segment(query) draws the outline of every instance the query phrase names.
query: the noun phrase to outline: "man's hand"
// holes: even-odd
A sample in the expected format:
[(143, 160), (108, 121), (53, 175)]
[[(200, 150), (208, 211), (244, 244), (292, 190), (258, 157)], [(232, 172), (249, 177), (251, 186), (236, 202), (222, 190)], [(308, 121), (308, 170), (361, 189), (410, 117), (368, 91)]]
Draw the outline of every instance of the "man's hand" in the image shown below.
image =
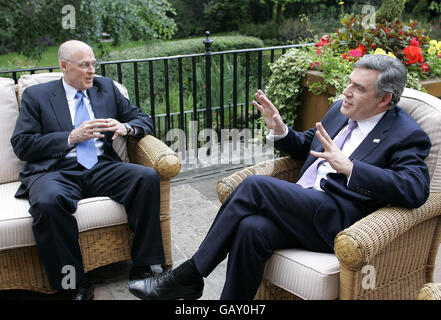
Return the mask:
[(324, 148), (324, 152), (310, 151), (311, 155), (324, 159), (330, 164), (333, 169), (340, 173), (344, 174), (348, 177), (351, 175), (353, 167), (353, 162), (343, 154), (343, 153), (334, 143), (320, 122), (316, 123), (317, 130), (316, 135), (319, 140), (322, 144)]
[(129, 134), (124, 124), (121, 123), (117, 120), (109, 118), (110, 119), (106, 119), (106, 120), (108, 124), (108, 131), (114, 132), (114, 136), (113, 134), (112, 139), (113, 141), (118, 135), (125, 136)]
[(108, 131), (108, 122), (104, 119), (94, 119), (85, 121), (77, 128), (71, 131), (70, 136), (70, 144), (76, 144), (80, 142), (86, 141), (92, 138), (104, 138), (104, 134), (100, 133), (103, 132)]
[(75, 144), (81, 142), (86, 141), (93, 138), (104, 138), (103, 132), (111, 131), (115, 133), (112, 138), (113, 140), (119, 135), (124, 136), (128, 134), (128, 133), (124, 125), (118, 121), (114, 119), (109, 118), (107, 119), (94, 119), (83, 122), (79, 127), (71, 131), (70, 136), (70, 143)]
[(271, 102), (265, 95), (262, 90), (259, 89), (255, 94), (255, 98), (257, 101), (253, 100), (252, 103), (261, 113), (269, 129), (272, 129), (275, 135), (282, 135), (285, 131), (285, 125), (278, 111)]

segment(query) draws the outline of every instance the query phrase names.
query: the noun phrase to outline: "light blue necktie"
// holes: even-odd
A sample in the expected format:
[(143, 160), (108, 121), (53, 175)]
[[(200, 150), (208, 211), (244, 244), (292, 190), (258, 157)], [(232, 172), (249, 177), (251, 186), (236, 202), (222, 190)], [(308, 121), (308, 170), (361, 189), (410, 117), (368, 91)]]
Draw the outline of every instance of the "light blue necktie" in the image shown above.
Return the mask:
[[(88, 169), (92, 168), (98, 161), (94, 139), (89, 139), (89, 140), (77, 143), (76, 145), (77, 161), (79, 163)], [(84, 121), (91, 120), (85, 103), (83, 97), (84, 97), (84, 93), (78, 90), (75, 96), (77, 100), (76, 105), (75, 119), (74, 120), (75, 124), (75, 128), (79, 127)]]
[[(305, 188), (312, 188), (314, 185), (316, 180), (318, 168), (325, 160), (319, 157), (314, 163), (309, 166), (303, 174), (297, 183), (298, 184)], [(350, 134), (357, 125), (357, 121), (351, 121), (346, 129), (333, 143), (341, 150), (343, 146)]]

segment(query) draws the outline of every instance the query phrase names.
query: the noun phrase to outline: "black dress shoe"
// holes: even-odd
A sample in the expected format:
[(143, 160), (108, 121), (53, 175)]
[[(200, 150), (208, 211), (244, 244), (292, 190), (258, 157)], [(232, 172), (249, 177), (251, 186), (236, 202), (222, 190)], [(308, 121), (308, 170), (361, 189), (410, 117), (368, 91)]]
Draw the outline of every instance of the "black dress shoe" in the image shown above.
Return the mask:
[(144, 300), (163, 300), (186, 299), (191, 300), (200, 298), (202, 295), (204, 283), (202, 278), (198, 281), (192, 283), (188, 285), (183, 285), (177, 282), (171, 269), (158, 275), (141, 280), (130, 281), (128, 286), (131, 293), (137, 297)]
[(80, 287), (76, 290), (72, 299), (73, 300), (92, 300), (94, 293), (94, 288), (92, 284), (89, 285), (91, 286), (85, 287)]
[(148, 278), (148, 277), (152, 277), (154, 274), (150, 267), (142, 268), (137, 267), (133, 267), (131, 270), (129, 277), (129, 279), (130, 281)]

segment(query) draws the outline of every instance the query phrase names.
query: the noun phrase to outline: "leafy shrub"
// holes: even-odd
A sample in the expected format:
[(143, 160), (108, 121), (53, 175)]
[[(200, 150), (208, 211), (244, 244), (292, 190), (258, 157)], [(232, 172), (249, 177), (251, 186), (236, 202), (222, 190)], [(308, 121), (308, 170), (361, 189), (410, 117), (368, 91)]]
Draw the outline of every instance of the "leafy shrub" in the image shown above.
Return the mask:
[[(2, 9), (0, 15), (0, 44), (2, 52), (13, 51), (24, 54), (28, 57), (39, 58), (47, 45), (58, 43), (71, 39), (79, 39), (87, 43), (99, 42), (102, 32), (110, 33), (116, 42), (137, 39), (154, 39), (171, 37), (176, 27), (173, 20), (168, 15), (173, 15), (174, 11), (167, 0), (98, 0), (94, 1), (80, 0), (71, 0), (67, 2), (63, 0), (22, 0), (18, 1), (2, 1)], [(75, 27), (65, 29), (62, 25), (63, 18), (68, 15), (62, 13), (62, 8), (67, 4), (75, 8)]]
[(362, 17), (351, 14), (341, 20), (344, 26), (337, 34), (322, 37), (315, 47), (290, 50), (271, 65), (272, 74), (266, 89), (268, 95), (275, 105), (279, 109), (287, 124), (292, 125), (295, 118), (300, 95), (303, 89), (300, 83), (309, 69), (321, 71), (323, 80), (312, 85), (309, 89), (315, 93), (321, 93), (331, 86), (335, 87), (338, 95), (342, 92), (345, 86), (347, 77), (352, 71), (353, 63), (366, 54), (388, 54), (402, 61), (407, 70), (407, 78), (406, 87), (422, 90), (420, 79), (433, 78), (441, 75), (441, 41), (430, 40), (423, 29), (417, 29), (417, 22), (404, 23), (399, 20), (388, 26), (377, 24), (375, 29), (362, 28)]
[[(154, 42), (147, 46), (111, 53), (106, 59), (111, 61), (173, 56), (200, 53), (205, 53), (205, 47), (203, 43), (204, 37), (191, 39), (170, 41)], [(205, 106), (205, 56), (196, 57), (197, 89), (197, 96), (193, 97), (193, 80), (192, 58), (182, 58), (184, 99), (186, 111), (192, 108), (193, 99), (196, 99), (199, 109)], [(245, 36), (213, 36), (212, 52), (239, 49), (263, 47), (263, 41), (259, 39)], [(163, 61), (153, 61), (153, 80), (155, 96), (155, 114), (165, 113), (165, 77)], [(138, 62), (138, 77), (141, 84), (139, 88), (140, 106), (145, 112), (151, 114), (149, 64), (145, 62)], [(179, 81), (178, 62), (176, 58), (168, 61), (170, 100), (171, 112), (179, 112), (179, 91), (178, 85)], [(128, 88), (130, 96), (134, 97), (135, 88), (132, 64), (122, 64), (123, 84)], [(232, 80), (232, 58), (230, 54), (224, 61), (225, 79), (225, 99), (226, 104), (232, 92), (232, 84), (227, 82)], [(219, 87), (219, 56), (212, 54), (212, 88)], [(245, 61), (241, 54), (238, 58), (238, 77), (243, 78)], [(115, 65), (106, 69), (106, 76), (118, 79)], [(218, 106), (220, 98), (216, 91), (212, 95), (212, 106)], [(249, 64), (253, 68), (257, 68), (257, 62)], [(244, 95), (244, 90), (238, 90), (240, 94)]]

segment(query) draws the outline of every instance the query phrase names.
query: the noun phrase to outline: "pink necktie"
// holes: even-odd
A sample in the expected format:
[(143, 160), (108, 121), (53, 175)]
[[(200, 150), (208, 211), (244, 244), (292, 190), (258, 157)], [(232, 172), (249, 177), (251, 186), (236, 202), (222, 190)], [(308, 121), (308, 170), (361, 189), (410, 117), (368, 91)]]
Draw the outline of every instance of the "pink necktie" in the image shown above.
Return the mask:
[[(305, 188), (312, 188), (314, 185), (316, 180), (318, 167), (327, 160), (321, 158), (317, 158), (315, 162), (308, 167), (302, 176), (297, 183), (298, 184)], [(343, 133), (338, 136), (334, 143), (339, 149), (342, 149), (343, 145), (353, 130), (357, 125), (357, 121), (350, 121), (348, 126)]]

